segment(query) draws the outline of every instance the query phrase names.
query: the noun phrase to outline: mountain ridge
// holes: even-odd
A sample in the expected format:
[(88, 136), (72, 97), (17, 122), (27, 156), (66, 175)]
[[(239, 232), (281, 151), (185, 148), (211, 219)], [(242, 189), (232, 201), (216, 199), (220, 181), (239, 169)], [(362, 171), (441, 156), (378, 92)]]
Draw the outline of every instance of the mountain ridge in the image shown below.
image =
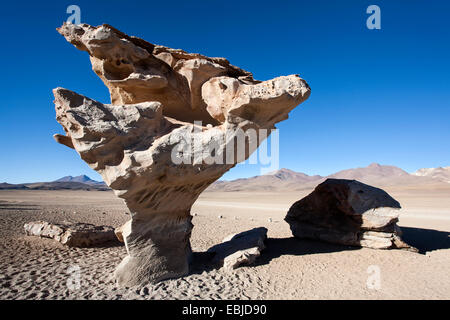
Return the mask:
[(78, 182), (88, 184), (104, 184), (104, 182), (98, 181), (92, 179), (86, 175), (81, 175), (77, 176), (66, 176), (51, 182)]
[[(420, 169), (410, 174), (402, 169), (391, 165), (382, 165), (377, 163), (373, 163), (366, 167), (361, 167), (342, 170), (327, 176), (314, 175), (310, 175), (284, 168), (258, 176), (246, 178), (241, 178), (229, 181), (217, 181), (205, 190), (210, 191), (293, 191), (312, 188), (329, 178), (357, 180), (364, 183), (379, 187), (396, 186), (428, 185), (439, 184), (446, 185), (450, 184), (450, 167), (426, 168)], [(54, 181), (46, 182), (24, 183), (20, 184), (0, 183), (0, 190), (102, 190), (110, 190), (104, 182), (97, 181), (92, 179), (86, 175), (78, 176), (65, 176)]]
[(450, 183), (450, 166), (446, 166), (448, 167), (427, 168), (423, 168), (418, 170), (411, 174), (418, 176), (421, 176), (434, 178), (445, 182)]
[(101, 191), (110, 190), (104, 182), (100, 182), (92, 179), (85, 175), (81, 175), (79, 176), (66, 176), (61, 178), (54, 181), (46, 182), (38, 182), (15, 184), (5, 183), (0, 183), (0, 190), (97, 190)]
[(228, 181), (217, 181), (210, 186), (206, 191), (286, 191), (290, 190), (295, 191), (314, 187), (329, 178), (357, 180), (364, 183), (380, 187), (442, 184), (444, 185), (450, 183), (450, 175), (447, 183), (444, 179), (439, 179), (428, 176), (422, 176), (411, 174), (398, 167), (390, 165), (382, 165), (377, 163), (373, 163), (366, 167), (361, 167), (342, 170), (327, 176), (314, 175), (310, 176), (304, 173), (284, 168), (271, 172), (267, 174), (248, 178), (244, 178)]

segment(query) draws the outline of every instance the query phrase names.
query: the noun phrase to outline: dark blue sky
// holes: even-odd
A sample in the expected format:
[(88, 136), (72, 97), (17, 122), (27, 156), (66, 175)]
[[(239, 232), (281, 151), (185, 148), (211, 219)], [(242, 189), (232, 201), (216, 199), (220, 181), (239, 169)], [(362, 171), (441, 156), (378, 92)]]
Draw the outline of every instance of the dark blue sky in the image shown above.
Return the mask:
[[(14, 183), (53, 180), (65, 175), (86, 174), (94, 178), (100, 178), (72, 150), (54, 142), (52, 135), (63, 131), (55, 119), (52, 88), (61, 86), (105, 103), (109, 103), (109, 92), (91, 68), (87, 53), (77, 50), (54, 30), (67, 19), (66, 9), (71, 3), (81, 7), (81, 22), (94, 25), (108, 23), (128, 34), (141, 37), (151, 42), (211, 56), (224, 56), (233, 64), (252, 72), (257, 80), (265, 80), (281, 75), (298, 74), (308, 82), (312, 89), (311, 98), (291, 113), (290, 119), (280, 124), (280, 166), (307, 173), (325, 175), (345, 168), (365, 166), (373, 162), (395, 165), (411, 172), (421, 167), (450, 166), (450, 46), (450, 1), (348, 1), (218, 1), (214, 0), (170, 1), (90, 1), (11, 1), (2, 3), (0, 25), (2, 43), (1, 58), (2, 76), (0, 80), (2, 99), (0, 110), (0, 180)], [(381, 9), (381, 30), (367, 30), (366, 25), (366, 7), (376, 3)], [(260, 174), (257, 166), (246, 165), (234, 168), (224, 178), (230, 179)]]

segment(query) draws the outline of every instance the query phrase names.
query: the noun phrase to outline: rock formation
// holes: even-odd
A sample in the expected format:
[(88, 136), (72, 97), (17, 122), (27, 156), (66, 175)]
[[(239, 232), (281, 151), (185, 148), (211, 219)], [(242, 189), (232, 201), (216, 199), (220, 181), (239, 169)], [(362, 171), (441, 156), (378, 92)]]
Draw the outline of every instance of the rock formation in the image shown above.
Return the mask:
[(232, 65), (225, 58), (213, 58), (152, 44), (138, 38), (128, 36), (108, 25), (97, 26), (65, 24), (57, 31), (77, 48), (89, 54), (94, 72), (99, 76), (110, 91), (111, 104), (103, 104), (63, 88), (54, 89), (57, 120), (67, 134), (54, 136), (56, 141), (76, 150), (82, 159), (101, 175), (106, 183), (127, 204), (133, 218), (119, 230), (129, 253), (115, 271), (119, 284), (129, 286), (185, 275), (188, 271), (191, 250), (189, 240), (192, 227), (190, 209), (201, 192), (237, 163), (246, 159), (270, 133), (276, 123), (287, 118), (290, 111), (309, 97), (310, 88), (298, 75), (285, 76), (262, 82), (253, 79), (252, 74)]
[(65, 245), (72, 247), (92, 247), (111, 242), (117, 241), (114, 232), (114, 228), (109, 226), (97, 226), (85, 223), (63, 223), (53, 224), (43, 221), (35, 221), (24, 224), (25, 233), (30, 236), (36, 236), (53, 239)]
[(242, 265), (248, 265), (254, 263), (256, 259), (260, 256), (262, 250), (264, 250), (265, 246), (264, 242), (267, 237), (267, 229), (263, 227), (255, 228), (254, 229), (239, 233), (230, 235), (224, 239), (222, 243), (214, 246), (207, 251), (215, 254), (214, 261), (221, 264), (225, 270), (230, 271)]
[(284, 220), (289, 223), (292, 232), (295, 237), (321, 240), (333, 243), (355, 246), (360, 246), (381, 249), (395, 248), (415, 250), (401, 240), (401, 230), (396, 224), (399, 216), (400, 204), (383, 190), (362, 183), (355, 180), (333, 179), (327, 179), (326, 181), (318, 185), (312, 193), (292, 205)]

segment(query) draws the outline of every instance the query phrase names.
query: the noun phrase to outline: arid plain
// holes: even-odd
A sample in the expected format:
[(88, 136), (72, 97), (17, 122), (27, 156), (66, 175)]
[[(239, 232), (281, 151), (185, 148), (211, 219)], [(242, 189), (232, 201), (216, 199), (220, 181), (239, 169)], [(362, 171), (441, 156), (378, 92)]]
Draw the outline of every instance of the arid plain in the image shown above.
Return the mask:
[[(0, 299), (7, 299), (450, 299), (450, 185), (439, 184), (423, 186), (395, 186), (383, 188), (401, 203), (402, 209), (399, 223), (404, 233), (404, 240), (419, 249), (420, 253), (398, 250), (380, 250), (343, 246), (293, 238), (288, 225), (283, 219), (290, 205), (312, 191), (313, 186), (293, 192), (279, 191), (272, 192), (258, 191), (208, 191), (202, 194), (192, 209), (194, 227), (191, 240), (194, 256), (192, 270), (188, 276), (142, 287), (117, 288), (112, 275), (116, 266), (126, 254), (125, 247), (119, 244), (96, 248), (68, 248), (52, 240), (25, 236), (23, 229), (24, 223), (35, 220), (45, 220), (51, 222), (85, 222), (101, 225), (119, 226), (129, 219), (126, 206), (111, 191), (35, 190), (0, 190)], [(230, 273), (210, 264), (206, 250), (230, 234), (248, 230), (260, 226), (268, 228), (266, 247), (254, 266), (243, 266)], [(374, 288), (367, 284), (370, 277), (370, 266), (376, 266), (380, 272), (380, 288)], [(79, 287), (71, 285), (74, 265), (80, 277)]]

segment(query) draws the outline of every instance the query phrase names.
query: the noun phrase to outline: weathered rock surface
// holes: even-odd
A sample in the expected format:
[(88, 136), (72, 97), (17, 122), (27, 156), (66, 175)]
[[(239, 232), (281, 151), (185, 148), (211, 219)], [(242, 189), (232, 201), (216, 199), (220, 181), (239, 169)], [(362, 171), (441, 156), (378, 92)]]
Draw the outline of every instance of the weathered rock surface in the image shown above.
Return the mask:
[(115, 228), (114, 232), (116, 236), (117, 240), (123, 243), (124, 243), (123, 233), (124, 231), (128, 226), (128, 224), (132, 221), (130, 220), (126, 222), (126, 223), (119, 227)]
[[(65, 24), (57, 30), (72, 44), (89, 54), (93, 69), (109, 89), (112, 104), (103, 104), (63, 88), (54, 89), (57, 120), (63, 127), (65, 135), (55, 134), (56, 141), (77, 151), (82, 159), (101, 175), (106, 183), (127, 204), (133, 218), (117, 234), (124, 239), (128, 254), (115, 272), (120, 285), (130, 286), (185, 275), (188, 271), (191, 250), (189, 240), (192, 227), (190, 210), (200, 193), (237, 163), (246, 159), (266, 137), (260, 130), (273, 129), (276, 122), (286, 119), (291, 110), (309, 97), (310, 90), (306, 82), (296, 75), (281, 77), (262, 82), (254, 80), (250, 73), (232, 65), (225, 58), (212, 58), (151, 44), (141, 39), (128, 36), (108, 25), (97, 26)], [(257, 134), (243, 140), (243, 150), (234, 143), (251, 130)]]
[(24, 227), (26, 235), (43, 237), (53, 239), (66, 245), (72, 247), (93, 247), (107, 243), (116, 241), (116, 238), (114, 234), (114, 228), (109, 226), (97, 226), (85, 223), (63, 223), (53, 224), (43, 221), (35, 221), (24, 224)]
[(251, 230), (231, 235), (225, 238), (222, 243), (214, 246), (207, 250), (209, 253), (215, 253), (214, 260), (215, 262), (223, 264), (224, 269), (230, 271), (242, 265), (249, 265), (255, 262), (255, 260), (260, 256), (261, 251), (265, 249), (265, 245), (264, 242), (267, 237), (267, 229), (263, 227), (255, 228)]
[(383, 190), (362, 183), (355, 180), (333, 179), (327, 179), (326, 181), (318, 185), (312, 193), (292, 205), (284, 220), (289, 223), (292, 232), (295, 237), (315, 239), (340, 244), (381, 249), (394, 248), (416, 250), (401, 240), (401, 231), (397, 224), (401, 206), (398, 202)]

